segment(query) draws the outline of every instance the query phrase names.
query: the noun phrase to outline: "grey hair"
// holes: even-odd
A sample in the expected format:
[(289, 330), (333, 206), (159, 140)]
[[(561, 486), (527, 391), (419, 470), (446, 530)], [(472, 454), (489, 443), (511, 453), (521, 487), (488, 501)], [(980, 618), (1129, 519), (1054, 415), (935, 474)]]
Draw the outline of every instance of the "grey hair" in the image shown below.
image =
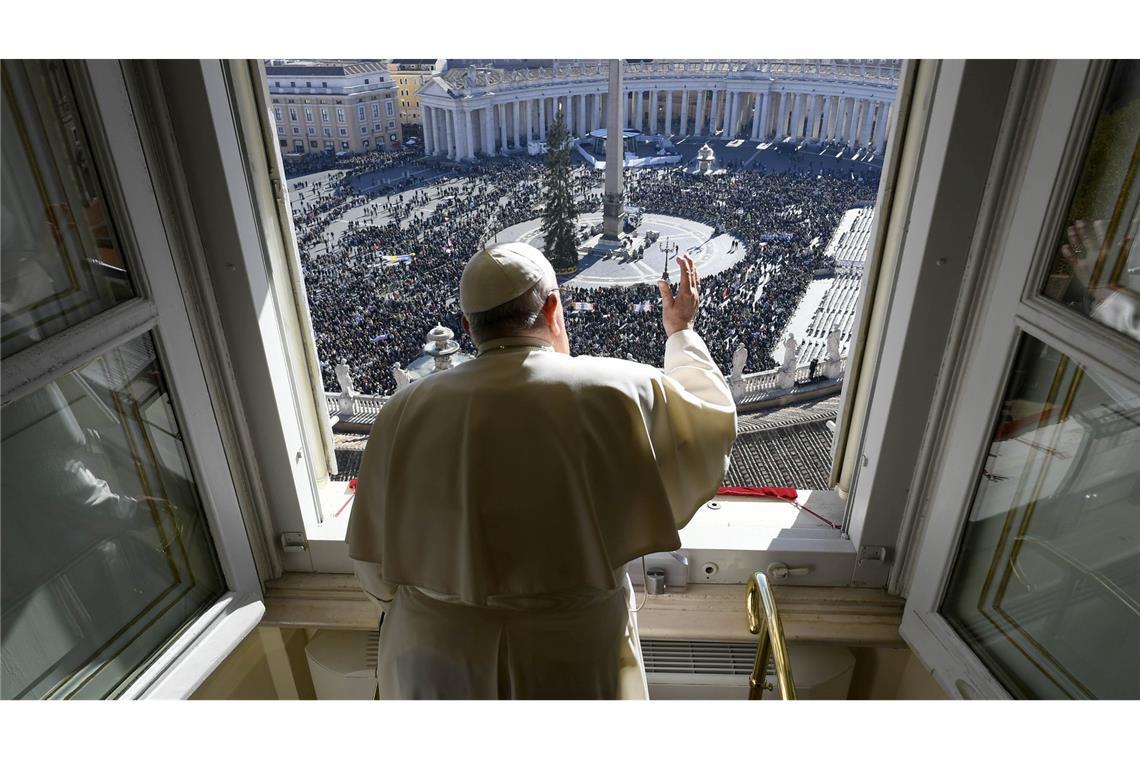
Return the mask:
[(540, 322), (543, 308), (550, 293), (558, 289), (557, 279), (548, 274), (526, 291), (513, 299), (491, 309), (466, 315), (473, 341), (477, 344), (485, 340), (502, 337), (532, 330)]

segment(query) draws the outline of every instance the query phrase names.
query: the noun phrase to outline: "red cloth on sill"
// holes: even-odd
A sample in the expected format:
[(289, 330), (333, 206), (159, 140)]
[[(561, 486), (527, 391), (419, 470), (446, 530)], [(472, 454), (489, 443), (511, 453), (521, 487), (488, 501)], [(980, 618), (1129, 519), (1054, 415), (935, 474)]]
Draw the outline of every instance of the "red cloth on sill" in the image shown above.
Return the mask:
[(717, 490), (717, 495), (749, 496), (758, 497), (776, 498), (783, 500), (794, 501), (797, 497), (797, 492), (795, 488), (777, 487), (755, 487), (733, 486), (722, 486)]

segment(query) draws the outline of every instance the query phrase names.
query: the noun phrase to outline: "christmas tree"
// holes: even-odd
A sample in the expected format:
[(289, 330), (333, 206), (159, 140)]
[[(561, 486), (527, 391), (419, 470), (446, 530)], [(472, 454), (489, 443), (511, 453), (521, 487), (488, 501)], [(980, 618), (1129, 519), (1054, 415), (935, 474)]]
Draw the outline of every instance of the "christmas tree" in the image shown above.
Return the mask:
[(543, 193), (544, 201), (542, 228), (545, 244), (545, 253), (556, 272), (562, 274), (576, 271), (578, 262), (575, 233), (577, 217), (571, 183), (571, 145), (563, 115), (560, 110), (548, 131), (547, 137), (546, 168)]

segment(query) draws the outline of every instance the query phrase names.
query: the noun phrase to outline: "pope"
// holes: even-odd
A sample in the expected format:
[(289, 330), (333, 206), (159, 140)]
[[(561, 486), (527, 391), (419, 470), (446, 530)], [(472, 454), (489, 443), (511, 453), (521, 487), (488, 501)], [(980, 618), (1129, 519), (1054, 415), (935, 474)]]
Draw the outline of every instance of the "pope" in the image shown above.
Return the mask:
[(626, 563), (643, 555), (680, 548), (679, 531), (715, 493), (724, 476), (736, 428), (736, 410), (729, 387), (694, 328), (699, 302), (699, 275), (690, 257), (677, 256), (680, 272), (676, 293), (665, 279), (659, 282), (666, 343), (662, 369), (615, 358), (571, 356), (560, 293), (553, 268), (539, 250), (522, 243), (503, 243), (478, 252), (466, 264), (459, 284), (463, 326), (478, 348), (477, 358), (402, 388), (381, 407), (363, 457), (346, 539), (359, 582), (382, 611), (378, 669), (380, 698), (646, 698), (647, 690)]

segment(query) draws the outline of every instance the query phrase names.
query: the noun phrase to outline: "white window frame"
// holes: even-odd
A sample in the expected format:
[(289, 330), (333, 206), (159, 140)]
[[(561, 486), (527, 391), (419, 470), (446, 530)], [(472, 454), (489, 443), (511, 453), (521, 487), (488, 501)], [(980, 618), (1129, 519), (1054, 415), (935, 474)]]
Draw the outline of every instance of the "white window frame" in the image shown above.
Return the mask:
[[(992, 106), (993, 93), (973, 93), (988, 72), (984, 63), (923, 61), (906, 63), (890, 119), (891, 150), (883, 170), (869, 259), (894, 259), (893, 269), (879, 273), (873, 299), (864, 287), (857, 315), (858, 333), (851, 351), (872, 357), (844, 387), (842, 406), (845, 419), (868, 421), (894, 414), (895, 425), (865, 425), (844, 444), (841, 455), (849, 461), (862, 461), (848, 500), (848, 533), (819, 538), (819, 531), (800, 537), (789, 533), (766, 549), (747, 552), (739, 567), (764, 567), (773, 560), (814, 569), (806, 578), (788, 578), (788, 584), (884, 587), (893, 564), (904, 556), (908, 534), (904, 531), (909, 482), (898, 484), (897, 472), (910, 472), (923, 439), (923, 422), (931, 413), (931, 394), (916, 394), (890, 379), (899, 367), (912, 367), (910, 381), (933, 389), (939, 374), (941, 355), (923, 347), (944, 345), (954, 301), (951, 295), (943, 320), (923, 320), (918, 310), (926, 290), (946, 286), (946, 273), (934, 284), (927, 273), (949, 248), (968, 246), (972, 229), (960, 230), (940, 240), (925, 234), (932, 221), (950, 213), (958, 203), (948, 192), (965, 185), (980, 198), (986, 184), (986, 172), (954, 160), (958, 151), (993, 149), (996, 128), (980, 137), (961, 127), (966, 118), (985, 118), (985, 106)], [(283, 524), (302, 524), (306, 551), (281, 556), (286, 569), (331, 572), (351, 572), (343, 536), (325, 530), (327, 523), (313, 519), (321, 507), (297, 515), (297, 499), (288, 504), (273, 504), (278, 532)], [(246, 134), (264, 132), (269, 115), (268, 97), (255, 65), (245, 76), (258, 104), (216, 116), (216, 123), (237, 123)], [(279, 197), (280, 221), (263, 227), (263, 237), (279, 236), (273, 247), (292, 250), (292, 222)], [(268, 174), (247, 173), (246, 180), (254, 197), (280, 192), (281, 177), (271, 164)], [(312, 376), (299, 352), (290, 356), (299, 377)], [(314, 470), (315, 490), (320, 491), (330, 485)], [(306, 438), (317, 443), (323, 432), (316, 425)], [(950, 277), (961, 275), (964, 264), (956, 260)], [(899, 118), (906, 118), (902, 143), (898, 141)], [(276, 292), (278, 306), (291, 299), (288, 293)], [(236, 66), (230, 66), (234, 83), (243, 78)], [(724, 575), (721, 582), (738, 582), (744, 579)], [(296, 311), (307, 311), (307, 303), (299, 303)]]
[(1017, 83), (1023, 97), (1019, 108), (1010, 112), (1007, 125), (1008, 175), (993, 192), (986, 214), (993, 220), (976, 264), (974, 307), (961, 321), (961, 347), (954, 352), (960, 360), (946, 378), (950, 389), (940, 415), (948, 421), (934, 446), (940, 455), (917, 490), (920, 503), (921, 547), (909, 572), (909, 592), (900, 633), (949, 695), (967, 698), (1009, 698), (1009, 694), (939, 612), (974, 498), (976, 485), (990, 442), (994, 421), (1007, 388), (1008, 374), (1024, 332), (1135, 391), (1140, 391), (1140, 351), (1134, 341), (1039, 294), (1040, 286), (1051, 264), (1080, 171), (1109, 70), (1107, 62), (1068, 61), (1021, 64)]
[(158, 200), (126, 77), (117, 60), (67, 63), (95, 165), (137, 296), (4, 360), (2, 371), (3, 403), (8, 403), (145, 333), (152, 336), (226, 588), (220, 598), (173, 637), (116, 698), (186, 698), (258, 623), (263, 613), (262, 590), (235, 483), (225, 453), (224, 436), (213, 413), (202, 413), (217, 408), (201, 355), (208, 353), (190, 317), (189, 294), (169, 237), (168, 221)]

